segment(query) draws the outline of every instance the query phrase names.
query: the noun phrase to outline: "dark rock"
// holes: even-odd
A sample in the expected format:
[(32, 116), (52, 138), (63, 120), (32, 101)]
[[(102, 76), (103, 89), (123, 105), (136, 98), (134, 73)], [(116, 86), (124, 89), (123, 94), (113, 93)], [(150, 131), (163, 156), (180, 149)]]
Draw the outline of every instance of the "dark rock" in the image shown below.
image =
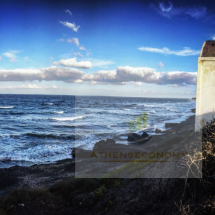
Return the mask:
[(134, 141), (150, 136), (145, 132), (144, 131), (142, 135), (141, 135), (134, 133), (132, 133), (128, 134), (128, 136), (127, 140), (130, 141)]
[(143, 138), (133, 142), (132, 144), (137, 145), (141, 145), (149, 141), (152, 137), (148, 137), (150, 138)]
[(160, 133), (163, 132), (159, 129), (155, 129), (155, 133)]
[(115, 144), (115, 140), (111, 139), (107, 139), (106, 142), (106, 144)]
[(89, 152), (90, 151), (86, 150), (79, 148), (73, 148), (71, 154), (74, 159), (78, 154), (80, 158), (80, 154), (85, 155), (85, 154), (89, 154)]
[(142, 138), (150, 136), (145, 132), (143, 132), (143, 134), (141, 136)]
[(127, 140), (129, 141), (133, 141), (137, 140), (141, 138), (141, 136), (135, 133), (130, 133), (132, 134), (128, 134), (128, 136)]
[(94, 147), (94, 151), (95, 150), (99, 148), (103, 148), (107, 146), (108, 144), (108, 146), (113, 145), (115, 145), (115, 140), (111, 139), (107, 139), (105, 142), (105, 140), (101, 140), (101, 141), (95, 143)]

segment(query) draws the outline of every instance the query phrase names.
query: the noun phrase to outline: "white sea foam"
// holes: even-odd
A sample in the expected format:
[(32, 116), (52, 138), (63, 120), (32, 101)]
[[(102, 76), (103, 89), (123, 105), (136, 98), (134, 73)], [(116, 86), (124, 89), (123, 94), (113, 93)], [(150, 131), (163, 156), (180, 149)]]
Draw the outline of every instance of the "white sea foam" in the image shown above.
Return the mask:
[(65, 111), (54, 111), (54, 113), (61, 114), (65, 113), (63, 112)]
[(85, 117), (84, 116), (80, 116), (78, 117), (70, 117), (56, 118), (50, 118), (51, 120), (64, 121), (73, 121), (77, 119), (81, 119)]
[(11, 109), (15, 107), (13, 106), (3, 106), (5, 107), (1, 106), (0, 105), (0, 109)]
[(129, 109), (123, 109), (126, 110), (131, 110)]
[(152, 110), (151, 113), (156, 113), (156, 111), (154, 110)]
[(48, 105), (53, 105), (53, 103), (45, 103)]

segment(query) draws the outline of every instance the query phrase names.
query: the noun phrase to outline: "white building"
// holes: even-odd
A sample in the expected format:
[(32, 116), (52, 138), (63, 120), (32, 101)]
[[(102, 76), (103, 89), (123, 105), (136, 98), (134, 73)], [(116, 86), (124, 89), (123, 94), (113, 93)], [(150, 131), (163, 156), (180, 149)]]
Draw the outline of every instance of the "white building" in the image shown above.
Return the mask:
[(213, 116), (215, 117), (215, 41), (206, 41), (203, 45), (200, 56), (198, 59), (198, 65), (197, 82), (196, 103), (196, 111), (195, 126), (195, 130), (197, 131), (201, 129), (203, 124), (212, 120)]

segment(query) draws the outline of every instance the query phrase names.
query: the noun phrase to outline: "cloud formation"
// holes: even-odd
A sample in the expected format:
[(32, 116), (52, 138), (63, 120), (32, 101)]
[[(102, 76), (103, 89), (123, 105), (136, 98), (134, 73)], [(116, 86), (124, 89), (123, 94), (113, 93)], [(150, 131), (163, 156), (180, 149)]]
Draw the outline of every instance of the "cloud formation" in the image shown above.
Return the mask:
[(156, 69), (145, 67), (138, 67), (120, 66), (115, 70), (101, 70), (91, 74), (89, 73), (85, 73), (76, 69), (68, 68), (56, 67), (51, 67), (40, 69), (26, 69), (4, 70), (0, 70), (0, 81), (62, 81), (70, 83), (79, 83), (88, 82), (92, 84), (109, 84), (120, 85), (124, 84), (129, 83), (137, 85), (141, 85), (141, 83), (149, 83), (161, 85), (179, 86), (196, 85), (197, 76), (197, 72), (184, 72), (180, 71), (166, 72), (157, 72)]
[(71, 43), (75, 43), (78, 47), (80, 45), (79, 40), (78, 38), (71, 38), (73, 39), (68, 39), (67, 42)]
[(168, 4), (160, 3), (158, 3), (158, 5), (152, 3), (151, 5), (150, 3), (150, 7), (155, 10), (161, 15), (166, 17), (171, 18), (174, 16), (185, 15), (187, 15), (193, 18), (198, 19), (203, 18), (207, 18), (208, 15), (207, 8), (202, 6), (196, 7), (174, 7), (172, 3), (170, 1)]
[(188, 47), (185, 47), (181, 50), (170, 50), (169, 48), (163, 47), (162, 49), (149, 47), (142, 47), (138, 48), (140, 51), (144, 51), (157, 53), (169, 55), (185, 56), (189, 56), (198, 55), (200, 54), (200, 50), (194, 50)]
[(92, 59), (90, 59), (92, 63), (93, 66), (95, 67), (108, 68), (106, 67), (112, 64), (114, 64), (114, 62), (106, 60)]
[(14, 86), (6, 86), (0, 87), (0, 89), (59, 89), (58, 87), (54, 85), (50, 86), (39, 86), (36, 84), (26, 84), (28, 85)]
[(76, 56), (79, 56), (84, 57), (81, 53), (78, 52), (73, 54)]
[(159, 62), (158, 65), (159, 68), (163, 68), (164, 66), (165, 65), (161, 62)]
[(180, 86), (191, 85), (195, 85), (196, 81), (197, 73), (187, 72), (182, 72), (178, 71), (172, 72), (163, 72), (161, 73), (156, 71), (156, 69), (144, 67), (132, 67), (126, 66), (124, 67), (120, 66), (115, 70), (103, 70), (96, 72), (92, 74), (86, 74), (82, 76), (82, 80), (87, 81), (94, 81), (98, 83), (115, 84), (124, 84), (130, 82), (134, 85), (134, 82), (152, 83), (161, 85), (170, 84), (176, 84)]
[(88, 69), (92, 67), (92, 63), (89, 61), (83, 61), (77, 62), (76, 57), (74, 58), (66, 59), (62, 59), (57, 62), (54, 62), (53, 65), (60, 65), (58, 64), (68, 67), (73, 67), (77, 68)]
[(10, 58), (10, 62), (15, 62), (17, 57), (17, 54), (23, 51), (21, 50), (13, 50), (11, 51), (10, 51), (3, 53), (4, 56), (8, 58)]
[(47, 67), (49, 68), (37, 69), (24, 69), (4, 70), (0, 70), (0, 81), (55, 81), (74, 82), (75, 80), (80, 79), (86, 73), (75, 69), (67, 68)]
[(84, 46), (80, 46), (79, 49), (81, 50), (85, 50), (86, 52), (86, 48)]
[(66, 11), (65, 9), (65, 12), (70, 14), (72, 17), (72, 15), (71, 11), (67, 9)]
[(77, 32), (80, 27), (81, 26), (77, 26), (77, 28), (75, 23), (70, 23), (66, 21), (66, 22), (61, 21), (58, 23), (60, 23), (69, 28), (76, 32)]

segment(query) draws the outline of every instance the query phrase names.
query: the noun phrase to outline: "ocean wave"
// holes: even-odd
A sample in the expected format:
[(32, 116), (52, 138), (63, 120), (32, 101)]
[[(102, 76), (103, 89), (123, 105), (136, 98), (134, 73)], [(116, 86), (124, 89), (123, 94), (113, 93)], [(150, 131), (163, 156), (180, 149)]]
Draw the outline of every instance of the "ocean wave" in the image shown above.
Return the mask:
[(52, 134), (36, 133), (27, 133), (24, 135), (31, 137), (41, 138), (45, 139), (43, 138), (56, 139), (70, 139), (75, 140), (75, 135), (68, 135), (64, 134), (56, 135)]
[(0, 106), (0, 109), (10, 109), (14, 108), (14, 106)]
[(81, 119), (85, 117), (84, 116), (80, 116), (78, 117), (71, 117), (57, 118), (50, 118), (51, 120), (62, 121), (73, 121), (77, 119)]
[(22, 112), (5, 112), (1, 114), (5, 115), (24, 115), (26, 113)]
[(65, 113), (63, 112), (65, 111), (54, 111), (54, 113), (61, 114)]

